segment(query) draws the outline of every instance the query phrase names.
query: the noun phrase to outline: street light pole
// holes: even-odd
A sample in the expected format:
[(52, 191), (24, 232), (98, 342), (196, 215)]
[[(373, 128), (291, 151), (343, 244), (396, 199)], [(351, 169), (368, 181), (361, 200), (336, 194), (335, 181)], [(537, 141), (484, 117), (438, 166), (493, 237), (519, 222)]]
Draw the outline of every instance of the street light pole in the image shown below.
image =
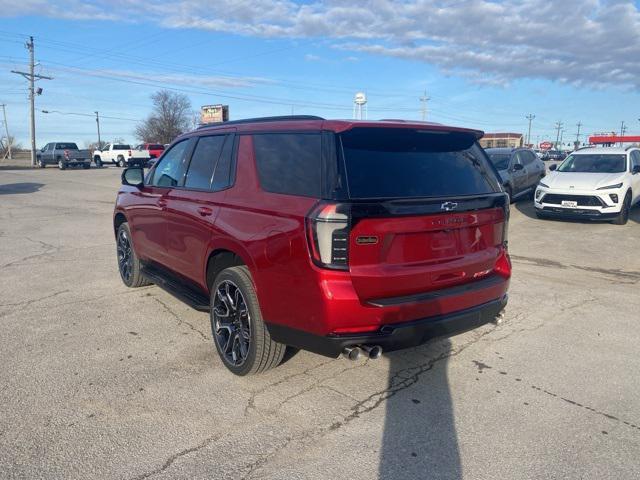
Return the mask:
[(8, 159), (10, 160), (12, 159), (11, 142), (12, 144), (9, 134), (7, 119), (6, 114), (6, 106), (7, 105), (3, 104), (1, 106), (3, 110), (4, 123), (7, 139), (7, 145)]

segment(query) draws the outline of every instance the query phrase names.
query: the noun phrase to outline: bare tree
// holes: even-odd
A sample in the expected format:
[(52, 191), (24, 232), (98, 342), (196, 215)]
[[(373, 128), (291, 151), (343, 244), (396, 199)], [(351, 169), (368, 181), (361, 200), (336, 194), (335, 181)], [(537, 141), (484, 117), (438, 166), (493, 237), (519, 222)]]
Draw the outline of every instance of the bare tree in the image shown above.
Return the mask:
[(171, 143), (175, 138), (189, 129), (192, 121), (192, 115), (191, 104), (187, 96), (183, 94), (164, 90), (154, 93), (151, 97), (153, 104), (153, 110), (146, 120), (141, 123), (136, 127), (135, 132), (136, 137), (141, 141), (145, 143), (160, 143), (164, 144)]
[(9, 136), (8, 138), (5, 136), (0, 138), (0, 158), (7, 158), (8, 156), (9, 145), (13, 151), (17, 151), (22, 149), (22, 145), (16, 142), (14, 136)]

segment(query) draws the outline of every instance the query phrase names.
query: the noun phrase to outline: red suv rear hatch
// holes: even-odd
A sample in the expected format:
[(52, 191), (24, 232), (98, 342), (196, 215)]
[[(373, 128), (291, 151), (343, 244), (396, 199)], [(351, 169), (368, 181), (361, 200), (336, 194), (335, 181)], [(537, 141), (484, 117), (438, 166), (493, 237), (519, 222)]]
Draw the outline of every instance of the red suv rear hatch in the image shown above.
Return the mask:
[(312, 214), (312, 222), (316, 225), (315, 244), (317, 260), (329, 268), (348, 269), (360, 300), (369, 303), (411, 300), (404, 297), (448, 288), (497, 276), (509, 276), (508, 260), (504, 248), (508, 206), (494, 170), (476, 141), (474, 132), (436, 132), (425, 129), (356, 128), (339, 134), (337, 148), (340, 155), (348, 199), (343, 202), (321, 204)]

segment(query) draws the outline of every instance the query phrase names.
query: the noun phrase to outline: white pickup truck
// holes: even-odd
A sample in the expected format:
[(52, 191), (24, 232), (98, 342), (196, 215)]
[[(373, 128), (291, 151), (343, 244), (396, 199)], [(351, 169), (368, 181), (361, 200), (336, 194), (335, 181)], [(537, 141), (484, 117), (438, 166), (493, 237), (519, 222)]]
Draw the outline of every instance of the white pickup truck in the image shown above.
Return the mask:
[(97, 167), (101, 167), (105, 164), (111, 163), (121, 167), (136, 165), (144, 167), (150, 159), (150, 155), (148, 150), (136, 150), (127, 144), (107, 144), (100, 150), (95, 150), (93, 153), (93, 159)]

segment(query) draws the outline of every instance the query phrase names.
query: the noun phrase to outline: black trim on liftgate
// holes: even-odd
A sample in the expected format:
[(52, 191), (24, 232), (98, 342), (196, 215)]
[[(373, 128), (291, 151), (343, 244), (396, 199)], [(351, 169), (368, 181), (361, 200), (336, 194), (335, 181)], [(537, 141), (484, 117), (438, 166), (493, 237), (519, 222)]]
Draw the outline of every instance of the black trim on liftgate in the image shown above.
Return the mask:
[(419, 346), (434, 338), (453, 336), (471, 330), (494, 320), (507, 303), (506, 293), (502, 298), (468, 309), (444, 315), (435, 316), (414, 321), (385, 325), (377, 332), (358, 335), (330, 335), (324, 336), (316, 335), (297, 329), (271, 323), (267, 323), (269, 334), (274, 341), (313, 352), (322, 355), (335, 358), (340, 355), (344, 348), (357, 345), (379, 345), (386, 352)]

